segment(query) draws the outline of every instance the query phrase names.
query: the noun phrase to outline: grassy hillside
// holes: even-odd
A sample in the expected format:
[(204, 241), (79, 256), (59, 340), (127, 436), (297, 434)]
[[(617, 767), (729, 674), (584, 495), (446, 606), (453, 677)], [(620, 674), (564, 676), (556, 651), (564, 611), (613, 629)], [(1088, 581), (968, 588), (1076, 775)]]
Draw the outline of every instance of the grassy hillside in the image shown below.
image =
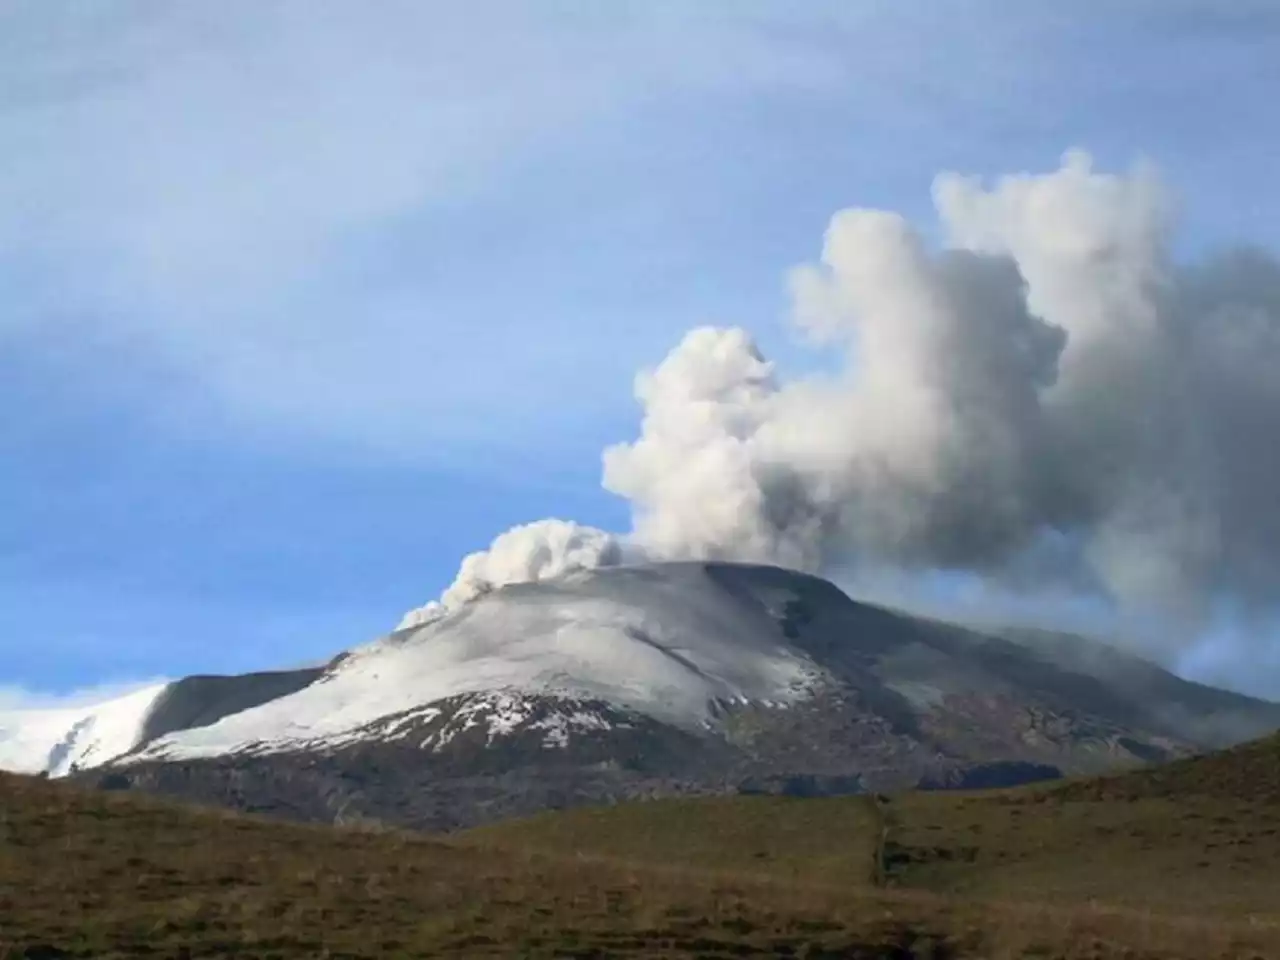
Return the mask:
[(988, 898), (1034, 897), (1061, 903), (1099, 901), (1138, 909), (1219, 917), (1280, 916), (1280, 882), (1274, 868), (1280, 860), (1280, 809), (1225, 801), (1146, 799), (1132, 802), (1070, 801), (1047, 791), (1019, 796), (974, 796), (940, 801), (936, 796), (912, 795), (893, 802), (887, 871), (891, 885)]
[(1275, 742), (1132, 775), (994, 793), (939, 793), (809, 800), (761, 797), (668, 801), (548, 814), (440, 840), (396, 832), (298, 826), (14, 776), (0, 776), (0, 957), (337, 957), (500, 956), (559, 957), (978, 957), (1149, 958), (1280, 957), (1280, 808), (1265, 791), (1275, 771)]
[(1038, 896), (1059, 902), (1096, 900), (1153, 911), (1225, 917), (1280, 917), (1280, 879), (1274, 867), (1280, 860), (1280, 736), (1222, 752), (1125, 774), (989, 794), (908, 794), (889, 804), (888, 873), (890, 884), (984, 897)]
[(600, 859), (711, 876), (767, 878), (854, 890), (874, 886), (878, 868), (880, 815), (871, 797), (827, 798), (800, 801), (781, 797), (734, 797), (670, 800), (546, 813), (524, 820), (498, 824), (469, 831), (467, 841), (489, 848), (542, 851), (580, 858)]
[(1064, 798), (1109, 801), (1128, 801), (1153, 798), (1180, 799), (1191, 797), (1206, 799), (1213, 798), (1280, 808), (1280, 733), (1218, 752), (1124, 774), (1074, 781), (1060, 791)]

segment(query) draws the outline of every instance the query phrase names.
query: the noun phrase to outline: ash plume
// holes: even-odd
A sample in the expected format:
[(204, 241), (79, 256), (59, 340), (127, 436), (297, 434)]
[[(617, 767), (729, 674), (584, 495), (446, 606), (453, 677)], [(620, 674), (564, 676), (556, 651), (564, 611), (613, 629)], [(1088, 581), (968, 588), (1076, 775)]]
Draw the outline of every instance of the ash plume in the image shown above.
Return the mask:
[(1150, 609), (1196, 622), (1221, 597), (1250, 611), (1270, 607), (1280, 587), (1280, 263), (1266, 251), (1229, 249), (1188, 265), (1173, 258), (1176, 206), (1152, 169), (1141, 165), (1120, 176), (1096, 172), (1087, 153), (1072, 151), (1055, 172), (1007, 176), (988, 185), (975, 178), (943, 173), (932, 188), (943, 244), (935, 249), (908, 221), (891, 212), (853, 208), (831, 218), (818, 260), (789, 274), (792, 325), (817, 349), (840, 351), (845, 360), (840, 374), (782, 382), (743, 329), (692, 330), (660, 364), (637, 377), (636, 395), (644, 411), (638, 438), (604, 451), (603, 484), (633, 507), (633, 529), (624, 539), (591, 528), (532, 525), (502, 536), (488, 553), (470, 556), (442, 602), (448, 607), (504, 582), (618, 562), (625, 556), (763, 561), (811, 571), (867, 566), (978, 573), (992, 582), (1069, 588), (1103, 596), (1122, 608)]
[(558, 577), (571, 572), (615, 565), (623, 559), (623, 545), (620, 538), (599, 529), (557, 519), (547, 519), (513, 528), (499, 535), (486, 550), (477, 551), (465, 557), (453, 582), (438, 600), (407, 612), (396, 629), (404, 629), (422, 625), (505, 584), (531, 582)]

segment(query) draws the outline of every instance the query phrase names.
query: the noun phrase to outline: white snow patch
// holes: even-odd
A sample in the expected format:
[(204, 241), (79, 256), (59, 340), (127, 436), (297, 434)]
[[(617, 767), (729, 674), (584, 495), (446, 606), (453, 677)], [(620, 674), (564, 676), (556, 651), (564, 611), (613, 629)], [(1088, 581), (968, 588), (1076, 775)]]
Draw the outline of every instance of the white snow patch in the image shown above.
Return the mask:
[(507, 586), (411, 631), (400, 632), (356, 650), (334, 667), (329, 677), (296, 693), (225, 718), (207, 727), (175, 733), (148, 745), (138, 756), (170, 759), (204, 757), (244, 751), (249, 744), (262, 744), (261, 749), (290, 750), (306, 744), (350, 742), (353, 733), (384, 717), (467, 693), (493, 693), (460, 714), (462, 725), (451, 722), (438, 743), (484, 720), (492, 738), (528, 717), (524, 694), (599, 700), (680, 726), (697, 729), (708, 719), (710, 702), (794, 701), (806, 694), (822, 670), (790, 644), (764, 606), (749, 599), (755, 586), (748, 571), (733, 591), (711, 577), (701, 564), (666, 564), (654, 566), (614, 567), (540, 583)]
[(151, 706), (169, 684), (157, 683), (102, 702), (76, 706), (25, 707), (0, 710), (0, 769), (29, 774), (45, 773), (58, 778), (75, 770), (97, 766), (128, 752), (136, 746)]
[[(319, 745), (332, 748), (370, 740), (387, 741), (402, 739), (410, 735), (422, 725), (429, 723), (442, 713), (441, 709), (434, 707), (423, 707), (340, 734), (329, 737)], [(296, 740), (291, 746), (298, 749), (317, 744), (312, 738)]]
[(469, 707), (474, 713), (482, 715), (488, 725), (488, 742), (492, 742), (494, 738), (513, 732), (518, 726), (528, 718), (531, 708), (527, 699), (512, 691), (504, 691), (477, 700)]
[(554, 713), (530, 724), (530, 728), (545, 731), (543, 745), (552, 748), (567, 748), (573, 732), (603, 731), (614, 729), (613, 723), (596, 713), (576, 708), (572, 713)]
[(519, 728), (528, 718), (532, 711), (532, 706), (523, 694), (512, 690), (498, 690), (475, 696), (459, 706), (443, 726), (423, 741), (423, 746), (433, 745), (435, 752), (439, 752), (460, 733), (482, 726), (486, 727), (486, 745), (491, 745), (496, 738), (510, 734)]

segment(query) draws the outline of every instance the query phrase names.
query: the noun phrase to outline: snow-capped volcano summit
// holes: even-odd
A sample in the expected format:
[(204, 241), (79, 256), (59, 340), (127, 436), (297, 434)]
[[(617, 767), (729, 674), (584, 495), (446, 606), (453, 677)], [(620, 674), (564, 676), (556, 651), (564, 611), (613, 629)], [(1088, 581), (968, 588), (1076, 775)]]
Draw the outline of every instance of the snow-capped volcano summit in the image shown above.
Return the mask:
[(142, 757), (169, 759), (317, 747), (346, 740), (381, 718), (425, 708), (455, 696), (492, 692), (601, 701), (680, 728), (701, 729), (710, 722), (717, 702), (793, 702), (826, 672), (787, 637), (797, 628), (786, 619), (802, 588), (831, 590), (833, 605), (842, 606), (843, 595), (821, 581), (767, 567), (718, 568), (696, 563), (603, 568), (537, 584), (513, 584), (417, 627), (412, 627), (351, 651), (309, 686), (292, 695), (228, 717), (211, 726), (173, 733), (148, 745)]
[[(320, 748), (378, 736), (377, 721), (398, 716), (395, 729), (404, 730), (404, 714), (440, 712), (431, 705), (468, 696), (470, 704), (489, 702), (498, 726), (521, 714), (521, 698), (541, 697), (599, 702), (687, 730), (706, 727), (718, 702), (790, 702), (803, 695), (823, 669), (789, 641), (788, 603), (797, 601), (797, 584), (825, 586), (838, 607), (846, 598), (820, 581), (768, 567), (720, 567), (685, 563), (580, 570), (540, 583), (512, 584), (345, 653), (323, 670), (224, 678), (187, 678), (81, 708), (0, 712), (0, 767), (57, 776), (97, 766), (132, 752), (132, 759), (175, 759)], [(284, 678), (264, 691), (265, 677)]]

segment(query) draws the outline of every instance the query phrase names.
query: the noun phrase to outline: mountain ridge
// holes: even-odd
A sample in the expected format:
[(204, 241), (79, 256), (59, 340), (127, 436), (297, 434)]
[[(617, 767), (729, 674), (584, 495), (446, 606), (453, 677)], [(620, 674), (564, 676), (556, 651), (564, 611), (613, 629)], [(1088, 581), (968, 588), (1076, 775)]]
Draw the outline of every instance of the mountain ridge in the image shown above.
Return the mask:
[(608, 568), (494, 590), (445, 615), (352, 649), (317, 667), (225, 677), (191, 677), (138, 696), (114, 733), (116, 747), (135, 735), (115, 756), (85, 752), (95, 765), (65, 762), (54, 772), (311, 820), (354, 816), (432, 828), (454, 828), (548, 807), (686, 793), (888, 791), (1095, 773), (1194, 754), (1280, 728), (1280, 705), (1194, 684), (1121, 653), (1126, 670), (1072, 665), (1067, 634), (1018, 640), (853, 600), (828, 581), (772, 566), (686, 562)]

